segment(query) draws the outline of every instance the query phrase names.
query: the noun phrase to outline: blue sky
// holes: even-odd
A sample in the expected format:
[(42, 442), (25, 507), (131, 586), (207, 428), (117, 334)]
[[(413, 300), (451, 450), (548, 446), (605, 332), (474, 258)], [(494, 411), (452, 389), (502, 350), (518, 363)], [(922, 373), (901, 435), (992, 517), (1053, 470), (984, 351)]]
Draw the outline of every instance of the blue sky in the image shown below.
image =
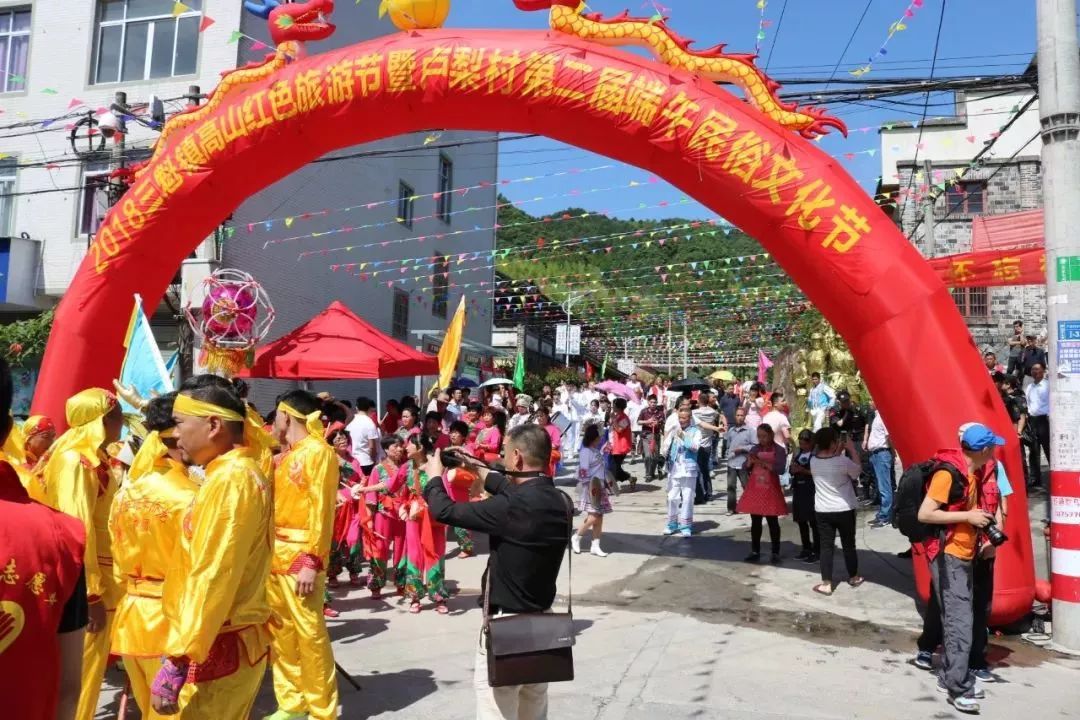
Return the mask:
[[(925, 0), (906, 30), (895, 35), (887, 46), (887, 54), (865, 78), (929, 77), (942, 2), (947, 2), (941, 29), (936, 77), (1018, 73), (1027, 65), (1036, 46), (1034, 3), (1023, 0)], [(867, 3), (859, 0), (769, 0), (765, 10), (766, 26), (759, 63), (781, 82), (796, 77), (829, 78), (838, 62), (835, 78), (850, 79), (848, 71), (863, 63), (880, 48), (892, 23), (901, 17), (911, 0), (872, 0), (858, 31), (853, 34)], [(663, 0), (675, 29), (705, 47), (724, 41), (732, 52), (753, 51), (761, 17), (756, 0)], [(608, 164), (609, 160), (544, 138), (503, 144), (500, 155), (500, 177), (515, 178)], [(546, 26), (547, 14), (518, 12), (511, 0), (454, 0), (447, 27), (542, 28)], [(575, 199), (573, 203), (591, 210), (623, 210), (614, 214), (625, 217), (663, 218), (676, 214), (671, 207), (645, 211), (635, 207), (677, 200), (681, 194), (663, 182), (628, 191), (598, 192)], [(626, 166), (573, 179), (556, 179), (509, 186), (507, 194), (513, 199), (554, 196), (572, 189), (609, 188), (647, 176), (642, 171)], [(923, 94), (898, 98), (911, 104), (902, 110), (838, 104), (832, 108), (851, 128), (872, 127), (897, 119), (918, 120), (923, 113)], [(835, 157), (879, 147), (878, 134), (854, 132), (847, 140), (833, 133), (820, 146)], [(870, 193), (880, 170), (879, 157), (860, 154), (844, 163)], [(614, 15), (629, 7), (633, 14), (652, 15), (652, 5), (638, 0), (590, 0), (592, 10)], [(567, 206), (567, 198), (555, 198), (528, 205), (529, 212), (550, 212)], [(695, 203), (677, 208), (682, 216), (711, 217), (711, 213)], [(947, 114), (949, 107), (929, 107), (928, 118)], [(840, 57), (850, 38), (850, 48)]]

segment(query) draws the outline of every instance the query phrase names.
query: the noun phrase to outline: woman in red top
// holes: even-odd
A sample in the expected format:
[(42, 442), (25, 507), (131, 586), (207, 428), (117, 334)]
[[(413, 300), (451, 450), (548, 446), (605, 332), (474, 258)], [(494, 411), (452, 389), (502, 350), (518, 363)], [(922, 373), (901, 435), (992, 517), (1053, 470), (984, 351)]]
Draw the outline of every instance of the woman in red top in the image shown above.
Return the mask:
[(401, 414), (398, 402), (392, 399), (387, 401), (385, 414), (379, 424), (380, 429), (384, 435), (392, 435), (398, 430)]
[(550, 416), (550, 410), (542, 404), (535, 416), (535, 420), (536, 424), (545, 429), (549, 435), (551, 442), (551, 457), (548, 469), (548, 475), (554, 478), (556, 473), (558, 464), (561, 459), (561, 432), (558, 427), (551, 423)]
[(488, 406), (483, 412), (482, 418), (483, 428), (477, 433), (475, 441), (472, 445), (470, 454), (488, 463), (498, 460), (501, 456), (502, 450), (502, 440), (505, 432), (506, 422), (506, 415), (502, 410)]
[(611, 468), (616, 481), (621, 482), (629, 480), (631, 492), (636, 489), (636, 479), (622, 467), (625, 457), (632, 451), (632, 424), (626, 410), (627, 401), (621, 397), (615, 399), (609, 423), (611, 451)]

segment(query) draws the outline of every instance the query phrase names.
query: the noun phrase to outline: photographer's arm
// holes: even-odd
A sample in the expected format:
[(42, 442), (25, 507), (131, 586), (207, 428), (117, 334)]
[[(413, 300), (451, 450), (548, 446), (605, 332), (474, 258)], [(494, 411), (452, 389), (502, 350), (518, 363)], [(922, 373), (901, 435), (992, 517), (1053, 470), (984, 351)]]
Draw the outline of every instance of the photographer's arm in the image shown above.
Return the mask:
[[(477, 502), (455, 503), (448, 495), (441, 481), (429, 483), (424, 492), (424, 497), (433, 516), (440, 523), (488, 534), (499, 534), (505, 523), (509, 502), (506, 495), (495, 495), (489, 499)], [(488, 475), (488, 486), (492, 485), (497, 472)]]

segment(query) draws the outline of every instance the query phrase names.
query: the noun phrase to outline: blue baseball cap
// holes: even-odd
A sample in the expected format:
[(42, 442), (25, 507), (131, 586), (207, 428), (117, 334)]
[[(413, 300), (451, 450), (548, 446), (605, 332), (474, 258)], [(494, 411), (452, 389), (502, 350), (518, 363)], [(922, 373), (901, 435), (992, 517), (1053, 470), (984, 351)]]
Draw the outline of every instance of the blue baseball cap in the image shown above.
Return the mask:
[(974, 451), (979, 451), (984, 450), (992, 446), (1003, 446), (1007, 443), (1003, 438), (997, 435), (988, 427), (980, 423), (968, 423), (960, 428), (960, 440), (965, 447)]

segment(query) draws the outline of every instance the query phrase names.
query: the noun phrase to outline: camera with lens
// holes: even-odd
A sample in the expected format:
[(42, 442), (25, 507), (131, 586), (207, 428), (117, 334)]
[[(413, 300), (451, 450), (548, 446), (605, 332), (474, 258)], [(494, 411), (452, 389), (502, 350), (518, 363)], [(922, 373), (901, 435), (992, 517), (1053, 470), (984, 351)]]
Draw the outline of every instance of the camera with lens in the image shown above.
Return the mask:
[(993, 547), (998, 547), (1008, 540), (1007, 534), (997, 526), (995, 521), (992, 517), (989, 523), (983, 530), (987, 539)]

